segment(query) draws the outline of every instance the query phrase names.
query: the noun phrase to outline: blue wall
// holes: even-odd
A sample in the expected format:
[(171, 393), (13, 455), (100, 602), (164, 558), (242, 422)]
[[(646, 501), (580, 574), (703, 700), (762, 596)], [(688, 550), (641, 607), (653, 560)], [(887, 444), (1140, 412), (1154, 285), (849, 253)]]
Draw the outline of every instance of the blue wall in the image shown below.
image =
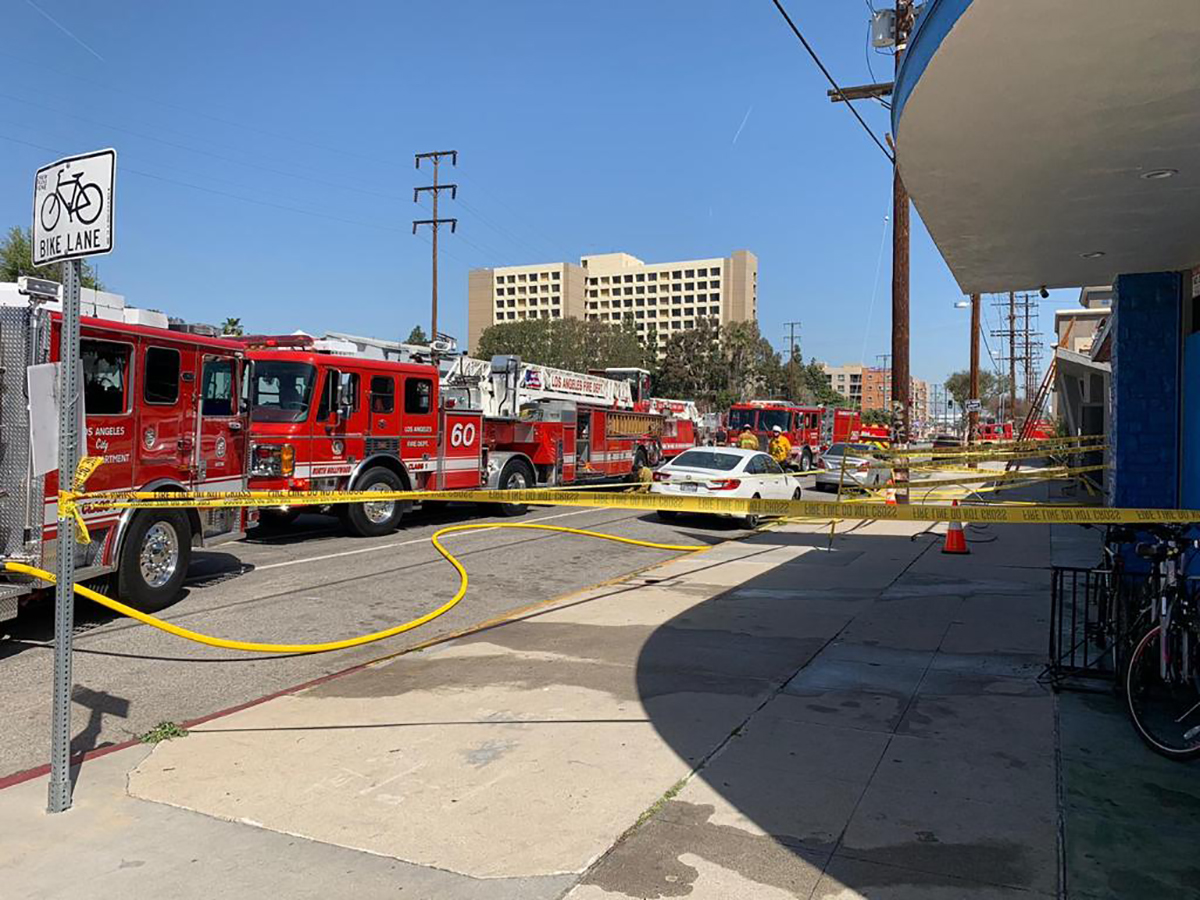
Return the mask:
[(1181, 368), (1180, 364), (1182, 279), (1178, 272), (1120, 275), (1115, 283), (1112, 355), (1112, 388), (1111, 431), (1113, 469), (1111, 473), (1112, 505), (1121, 507), (1175, 508), (1179, 507)]

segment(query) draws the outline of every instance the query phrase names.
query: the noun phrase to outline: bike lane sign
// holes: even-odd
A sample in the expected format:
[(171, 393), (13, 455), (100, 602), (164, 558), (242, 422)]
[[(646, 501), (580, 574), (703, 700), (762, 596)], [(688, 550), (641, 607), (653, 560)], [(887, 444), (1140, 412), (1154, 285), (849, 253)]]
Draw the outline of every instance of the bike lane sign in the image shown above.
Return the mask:
[(64, 158), (40, 169), (36, 172), (33, 214), (32, 264), (38, 266), (69, 259), (110, 253), (113, 248), (113, 223), (116, 150), (106, 149), (91, 153)]

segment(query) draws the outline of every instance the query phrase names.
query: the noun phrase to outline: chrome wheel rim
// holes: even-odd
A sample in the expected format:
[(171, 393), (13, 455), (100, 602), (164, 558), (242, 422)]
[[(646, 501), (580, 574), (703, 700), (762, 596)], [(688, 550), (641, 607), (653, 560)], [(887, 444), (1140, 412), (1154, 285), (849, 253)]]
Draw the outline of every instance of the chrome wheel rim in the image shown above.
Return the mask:
[(174, 527), (169, 523), (160, 521), (155, 523), (145, 534), (139, 554), (139, 568), (144, 581), (150, 588), (161, 588), (171, 580), (179, 565), (180, 552), (178, 535)]
[(516, 471), (506, 480), (505, 489), (512, 490), (523, 490), (527, 488), (528, 484), (524, 473), (520, 471)]
[[(385, 500), (369, 501), (363, 504), (365, 515), (370, 522), (377, 525), (386, 522), (393, 514), (395, 507), (395, 501)], [(390, 490), (388, 485), (381, 483), (370, 486), (367, 490), (375, 492), (385, 492)]]

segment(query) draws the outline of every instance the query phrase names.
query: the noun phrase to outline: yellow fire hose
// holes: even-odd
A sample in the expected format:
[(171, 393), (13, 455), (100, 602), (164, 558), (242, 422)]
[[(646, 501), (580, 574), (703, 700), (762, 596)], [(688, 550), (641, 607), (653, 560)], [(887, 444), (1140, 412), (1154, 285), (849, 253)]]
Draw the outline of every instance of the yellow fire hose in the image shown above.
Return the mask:
[[(417, 628), (443, 615), (457, 605), (467, 593), (469, 581), (466, 569), (440, 542), (442, 536), (462, 531), (504, 528), (540, 530), (580, 535), (649, 548), (687, 552), (697, 552), (709, 549), (708, 545), (676, 545), (646, 541), (581, 529), (533, 523), (470, 523), (441, 528), (430, 537), (436, 550), (459, 572), (460, 582), (458, 589), (452, 598), (432, 611), (410, 621), (387, 629), (348, 639), (312, 644), (282, 644), (239, 641), (210, 636), (181, 627), (140, 611), (89, 588), (76, 584), (74, 588), (76, 593), (118, 613), (179, 637), (213, 647), (250, 652), (287, 654), (320, 653), (344, 649), (379, 641)], [(52, 585), (55, 581), (54, 573), (20, 563), (5, 562), (4, 566), (9, 571), (35, 577)]]

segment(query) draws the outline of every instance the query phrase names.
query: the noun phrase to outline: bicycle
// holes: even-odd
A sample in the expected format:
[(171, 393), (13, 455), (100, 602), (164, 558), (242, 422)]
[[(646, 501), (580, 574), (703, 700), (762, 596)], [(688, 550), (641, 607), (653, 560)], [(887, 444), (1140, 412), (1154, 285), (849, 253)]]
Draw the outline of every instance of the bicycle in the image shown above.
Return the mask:
[(1148, 528), (1156, 540), (1135, 545), (1137, 555), (1154, 563), (1153, 590), (1143, 615), (1148, 617), (1150, 627), (1135, 644), (1125, 671), (1125, 697), (1131, 720), (1140, 737), (1154, 751), (1171, 759), (1186, 760), (1200, 757), (1200, 660), (1196, 651), (1200, 646), (1200, 617), (1197, 612), (1196, 598), (1188, 588), (1183, 572), (1185, 551), (1200, 545), (1200, 541), (1185, 536), (1192, 525), (1173, 525)]
[[(57, 225), (65, 207), (70, 221), (77, 219), (85, 225), (90, 225), (98, 219), (103, 209), (103, 192), (99, 185), (90, 182), (85, 184), (81, 183), (83, 172), (78, 172), (64, 183), (62, 170), (59, 170), (54, 191), (47, 196), (43, 202), (40, 213), (42, 226), (47, 231), (52, 231)], [(64, 184), (73, 188), (69, 199), (61, 193)]]

